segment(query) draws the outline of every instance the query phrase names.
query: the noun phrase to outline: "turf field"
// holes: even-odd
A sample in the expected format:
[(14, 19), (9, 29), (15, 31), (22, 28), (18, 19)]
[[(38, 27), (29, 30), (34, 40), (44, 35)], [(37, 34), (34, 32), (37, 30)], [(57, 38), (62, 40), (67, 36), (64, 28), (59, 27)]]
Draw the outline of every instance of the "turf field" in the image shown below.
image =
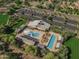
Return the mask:
[(73, 39), (69, 39), (69, 40), (65, 42), (65, 45), (69, 47), (71, 50), (71, 58), (69, 59), (79, 59), (79, 39), (75, 38), (71, 38)]
[(8, 20), (9, 16), (7, 15), (0, 14), (0, 26), (2, 24), (6, 24)]

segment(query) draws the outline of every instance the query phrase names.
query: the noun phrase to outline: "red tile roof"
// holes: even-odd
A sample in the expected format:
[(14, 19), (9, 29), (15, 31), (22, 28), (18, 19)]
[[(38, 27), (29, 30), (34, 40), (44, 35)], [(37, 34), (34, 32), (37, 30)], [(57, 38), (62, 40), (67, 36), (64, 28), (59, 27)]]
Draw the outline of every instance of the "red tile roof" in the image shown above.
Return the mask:
[(8, 8), (2, 7), (0, 8), (0, 12), (5, 12), (7, 9)]

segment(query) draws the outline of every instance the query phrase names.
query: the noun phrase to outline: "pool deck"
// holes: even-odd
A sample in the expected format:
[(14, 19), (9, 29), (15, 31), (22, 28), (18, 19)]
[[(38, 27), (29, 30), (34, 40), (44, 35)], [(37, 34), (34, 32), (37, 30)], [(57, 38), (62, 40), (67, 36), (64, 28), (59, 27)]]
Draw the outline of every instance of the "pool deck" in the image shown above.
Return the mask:
[[(56, 36), (56, 38), (53, 45), (52, 45), (52, 49), (48, 48), (50, 51), (53, 51), (55, 52), (58, 51), (59, 49), (56, 49), (56, 46), (58, 42), (58, 40), (61, 40), (62, 37), (60, 36), (60, 34), (57, 33), (51, 32), (51, 36), (54, 35)], [(49, 44), (50, 39), (49, 40), (48, 43), (46, 45), (48, 45)], [(52, 38), (50, 37), (50, 38)], [(60, 43), (60, 42), (59, 43)]]
[[(43, 40), (42, 36), (40, 40), (40, 42), (39, 40), (40, 44), (42, 44), (46, 46), (48, 45), (49, 39), (51, 38), (51, 34), (48, 38), (48, 42), (46, 42), (42, 43), (41, 40)], [(43, 35), (46, 34), (45, 32)], [(50, 34), (52, 33), (50, 32), (49, 32)]]
[(18, 36), (28, 35), (28, 33), (24, 33), (26, 32), (24, 31), (35, 32), (39, 33), (39, 36), (37, 37), (33, 37), (39, 40), (40, 42), (40, 40), (45, 33), (45, 32), (34, 29), (26, 28), (23, 32), (17, 35)]
[(60, 50), (56, 48), (57, 43), (60, 43), (60, 45), (63, 43), (57, 41), (61, 41), (62, 39), (61, 35), (56, 33), (56, 36), (57, 38), (54, 45), (53, 50), (53, 51), (57, 51)]
[[(55, 35), (56, 37), (53, 44), (51, 49), (47, 47), (50, 51), (58, 51), (58, 48), (57, 50), (56, 46), (58, 42), (58, 40), (61, 40), (61, 35), (57, 33), (51, 32), (46, 32), (42, 31), (35, 29), (26, 28), (23, 32), (17, 35), (20, 36), (18, 37), (29, 34), (25, 32), (24, 31), (28, 31), (32, 32), (30, 31), (39, 33), (39, 36), (37, 37), (33, 37), (37, 39), (38, 39), (40, 45), (41, 44), (45, 46), (48, 46), (49, 43), (52, 35)], [(45, 41), (43, 42), (40, 41), (42, 40), (46, 40), (46, 39), (42, 38), (45, 36), (43, 35), (46, 35), (46, 33), (51, 34), (48, 36), (46, 36), (47, 39), (46, 43)]]

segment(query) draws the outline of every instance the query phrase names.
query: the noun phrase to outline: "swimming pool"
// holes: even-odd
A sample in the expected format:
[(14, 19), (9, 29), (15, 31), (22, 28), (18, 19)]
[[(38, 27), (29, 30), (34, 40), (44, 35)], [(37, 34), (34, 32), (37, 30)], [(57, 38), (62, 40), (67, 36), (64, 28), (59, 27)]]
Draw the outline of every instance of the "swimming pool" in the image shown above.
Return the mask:
[(56, 37), (55, 35), (52, 35), (50, 40), (49, 41), (48, 46), (47, 47), (51, 49), (52, 49), (53, 46), (55, 41)]
[(39, 36), (39, 32), (29, 32), (28, 34), (29, 36), (34, 37), (34, 38)]

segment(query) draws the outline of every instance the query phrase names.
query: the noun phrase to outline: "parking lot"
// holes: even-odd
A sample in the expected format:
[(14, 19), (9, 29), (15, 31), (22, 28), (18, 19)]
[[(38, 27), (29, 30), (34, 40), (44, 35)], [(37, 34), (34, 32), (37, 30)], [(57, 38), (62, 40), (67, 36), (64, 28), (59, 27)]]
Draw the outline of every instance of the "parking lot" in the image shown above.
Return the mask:
[(24, 15), (29, 16), (27, 17), (33, 20), (33, 19), (36, 20), (34, 19), (38, 20), (41, 19), (53, 25), (60, 26), (60, 27), (64, 27), (64, 29), (69, 29), (67, 30), (75, 31), (79, 29), (78, 26), (79, 26), (77, 21), (73, 20), (75, 21), (69, 19), (67, 20), (64, 19), (64, 18), (56, 16), (52, 16), (52, 21), (49, 21), (46, 16), (46, 19), (44, 16), (50, 15), (49, 12), (42, 10), (35, 9), (33, 8), (34, 9), (30, 8), (24, 8), (20, 9), (16, 12), (19, 13), (22, 15)]

